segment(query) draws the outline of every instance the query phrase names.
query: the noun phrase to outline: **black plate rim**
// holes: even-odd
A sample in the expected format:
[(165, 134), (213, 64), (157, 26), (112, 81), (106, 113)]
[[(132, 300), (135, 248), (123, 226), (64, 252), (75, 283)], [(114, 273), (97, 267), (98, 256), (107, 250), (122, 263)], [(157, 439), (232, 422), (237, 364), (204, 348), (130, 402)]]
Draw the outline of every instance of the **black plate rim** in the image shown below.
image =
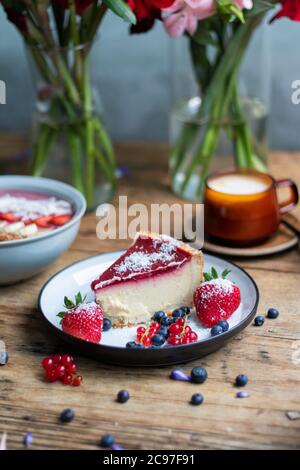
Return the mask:
[[(185, 359), (160, 364), (157, 360), (163, 351), (174, 352), (175, 355), (181, 351), (193, 351), (205, 346), (209, 349), (215, 350), (222, 346), (228, 340), (235, 336), (241, 331), (247, 327), (256, 314), (260, 296), (258, 286), (250, 274), (243, 268), (232, 261), (220, 256), (213, 255), (202, 249), (203, 254), (216, 258), (233, 266), (244, 273), (254, 287), (256, 297), (254, 305), (249, 314), (240, 322), (226, 332), (216, 336), (207, 338), (207, 339), (184, 345), (173, 346), (169, 348), (158, 348), (132, 349), (124, 347), (105, 345), (86, 341), (64, 332), (50, 321), (42, 310), (41, 303), (41, 299), (44, 291), (53, 278), (75, 265), (104, 254), (120, 253), (126, 250), (114, 250), (114, 251), (102, 253), (81, 259), (72, 263), (53, 274), (42, 287), (39, 293), (37, 301), (37, 307), (39, 312), (45, 320), (52, 331), (66, 342), (70, 343), (76, 348), (93, 356), (101, 357), (101, 352), (106, 356), (114, 352), (118, 355), (122, 352), (137, 359), (137, 351), (139, 357), (137, 362), (112, 361), (113, 364), (140, 366), (144, 364), (141, 356), (145, 356), (148, 361), (151, 357), (155, 357), (153, 365), (165, 365), (186, 362)], [(208, 347), (215, 345), (215, 347), (210, 348)], [(103, 362), (110, 362), (108, 359)], [(197, 357), (196, 351), (194, 356)], [(153, 364), (145, 364), (150, 366)]]

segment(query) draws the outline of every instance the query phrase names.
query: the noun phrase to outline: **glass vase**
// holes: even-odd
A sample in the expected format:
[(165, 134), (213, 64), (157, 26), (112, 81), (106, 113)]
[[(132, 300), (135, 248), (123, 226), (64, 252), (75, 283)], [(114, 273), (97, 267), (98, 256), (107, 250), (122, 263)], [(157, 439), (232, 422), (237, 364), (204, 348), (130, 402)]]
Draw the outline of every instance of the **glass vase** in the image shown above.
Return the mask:
[(78, 46), (65, 49), (58, 46), (47, 50), (39, 47), (27, 47), (28, 54), (35, 85), (37, 97), (33, 118), (33, 123), (30, 173), (36, 176), (44, 176), (64, 181), (73, 185), (86, 197), (88, 210), (94, 209), (97, 205), (107, 201), (113, 197), (116, 186), (115, 158), (112, 144), (104, 126), (100, 99), (92, 85), (90, 73), (90, 44), (83, 44)]
[[(191, 38), (185, 38), (172, 42), (172, 93), (174, 105), (170, 116), (170, 168), (172, 189), (180, 197), (196, 201), (202, 201), (204, 183), (206, 178), (212, 171), (235, 167), (240, 168), (250, 168), (265, 171), (267, 167), (267, 131), (269, 92), (268, 35), (262, 25), (257, 26), (263, 18), (250, 19), (247, 23), (234, 28), (228, 24), (229, 34), (226, 30), (223, 39), (227, 42), (223, 49), (217, 46), (204, 45)], [(202, 33), (201, 21), (196, 35), (199, 41)]]

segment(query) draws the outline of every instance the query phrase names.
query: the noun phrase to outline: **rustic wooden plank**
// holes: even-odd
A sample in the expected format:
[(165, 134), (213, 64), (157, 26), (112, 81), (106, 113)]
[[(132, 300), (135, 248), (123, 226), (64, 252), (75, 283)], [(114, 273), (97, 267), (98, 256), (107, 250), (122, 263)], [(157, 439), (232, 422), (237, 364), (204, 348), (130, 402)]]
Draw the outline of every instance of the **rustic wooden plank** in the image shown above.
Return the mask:
[[(186, 371), (201, 363), (208, 369), (209, 379), (201, 386), (170, 381), (170, 367), (142, 369), (112, 367), (81, 356), (73, 351), (85, 381), (81, 388), (66, 387), (58, 383), (48, 384), (43, 381), (39, 364), (43, 356), (60, 351), (65, 352), (70, 348), (53, 336), (36, 310), (36, 299), (41, 286), (53, 273), (72, 262), (95, 254), (126, 247), (127, 241), (100, 241), (95, 237), (96, 219), (92, 213), (84, 218), (79, 236), (69, 251), (43, 273), (28, 281), (12, 287), (0, 288), (0, 338), (5, 340), (10, 356), (10, 364), (0, 369), (0, 433), (8, 431), (8, 448), (21, 449), (23, 436), (28, 430), (34, 434), (33, 449), (98, 449), (100, 435), (111, 432), (126, 449), (295, 449), (300, 448), (300, 420), (289, 420), (287, 411), (300, 411), (299, 402), (300, 378), (299, 374), (300, 344), (299, 300), (300, 267), (298, 250), (276, 256), (254, 260), (239, 260), (240, 264), (247, 268), (257, 282), (261, 293), (260, 312), (264, 314), (269, 306), (276, 306), (282, 312), (277, 320), (267, 320), (261, 329), (251, 325), (236, 338), (219, 351), (199, 361), (184, 365)], [(130, 166), (132, 174), (120, 181), (120, 194), (128, 194), (130, 202), (171, 202), (178, 201), (168, 189), (167, 166), (167, 147), (138, 144), (125, 144), (117, 147), (121, 163)], [(292, 175), (300, 185), (300, 154), (274, 153), (271, 163), (274, 173), (281, 176)], [(232, 384), (237, 373), (247, 373), (250, 379), (247, 389), (251, 395), (248, 399), (238, 400), (235, 396), (236, 390)], [(76, 419), (68, 425), (58, 423), (58, 413), (65, 407), (72, 407), (76, 412)], [(191, 394), (200, 390), (206, 398), (202, 407), (195, 408), (188, 404)], [(115, 402), (116, 393), (122, 388), (130, 390), (131, 398), (124, 406)]]

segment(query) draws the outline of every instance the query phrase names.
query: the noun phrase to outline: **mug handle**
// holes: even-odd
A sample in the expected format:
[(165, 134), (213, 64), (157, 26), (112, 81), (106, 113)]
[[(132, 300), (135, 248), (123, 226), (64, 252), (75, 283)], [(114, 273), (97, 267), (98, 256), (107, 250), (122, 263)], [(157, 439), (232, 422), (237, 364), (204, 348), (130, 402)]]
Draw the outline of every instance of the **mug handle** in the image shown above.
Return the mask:
[(280, 203), (279, 204), (279, 214), (283, 214), (290, 211), (290, 210), (296, 206), (299, 201), (299, 195), (297, 187), (295, 183), (290, 179), (280, 179), (275, 181), (275, 186), (276, 188), (289, 187), (290, 189), (290, 197), (286, 200)]

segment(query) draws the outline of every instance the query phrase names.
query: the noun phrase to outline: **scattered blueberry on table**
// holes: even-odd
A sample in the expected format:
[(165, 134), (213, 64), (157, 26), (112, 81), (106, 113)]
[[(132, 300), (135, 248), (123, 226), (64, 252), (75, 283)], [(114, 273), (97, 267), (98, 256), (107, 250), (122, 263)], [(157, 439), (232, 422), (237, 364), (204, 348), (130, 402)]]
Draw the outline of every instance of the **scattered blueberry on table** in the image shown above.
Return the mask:
[(112, 326), (112, 325), (111, 321), (107, 318), (104, 318), (103, 320), (103, 324), (102, 329), (104, 332), (110, 330)]
[(118, 444), (114, 444), (111, 446), (111, 450), (124, 450), (123, 447)]
[(182, 369), (173, 369), (170, 375), (170, 378), (177, 381), (184, 381), (189, 382), (191, 381), (191, 377), (186, 374)]
[(223, 329), (220, 325), (216, 325), (211, 328), (211, 336), (216, 336), (223, 333)]
[(246, 398), (250, 396), (248, 392), (246, 391), (240, 391), (236, 393), (236, 397), (239, 398)]
[(197, 406), (202, 404), (204, 400), (204, 398), (202, 394), (200, 393), (196, 393), (192, 395), (190, 402), (191, 404)]
[(33, 441), (33, 437), (31, 432), (27, 432), (24, 437), (24, 440), (23, 441), (26, 448), (29, 448)]
[(7, 364), (9, 359), (8, 353), (5, 350), (4, 352), (0, 352), (0, 366), (3, 366)]
[(63, 410), (60, 415), (60, 421), (63, 423), (68, 423), (72, 421), (75, 417), (75, 412), (71, 409), (68, 408)]
[(108, 434), (103, 436), (102, 437), (100, 441), (100, 446), (104, 448), (110, 448), (114, 445), (115, 441), (115, 440), (114, 436)]
[(126, 390), (120, 390), (117, 395), (117, 401), (120, 403), (125, 403), (129, 400), (130, 396), (128, 391)]
[(276, 319), (279, 315), (279, 311), (275, 308), (269, 308), (267, 314), (267, 318), (272, 319)]
[(263, 316), (259, 315), (260, 316), (255, 317), (254, 324), (256, 326), (261, 326), (263, 325), (265, 320)]
[(241, 374), (237, 376), (235, 380), (235, 385), (239, 387), (243, 387), (243, 386), (247, 385), (249, 379), (248, 379), (247, 375), (243, 374)]
[(194, 367), (191, 372), (191, 378), (192, 382), (199, 384), (200, 384), (204, 383), (207, 379), (208, 378), (208, 374), (205, 368), (201, 367)]

